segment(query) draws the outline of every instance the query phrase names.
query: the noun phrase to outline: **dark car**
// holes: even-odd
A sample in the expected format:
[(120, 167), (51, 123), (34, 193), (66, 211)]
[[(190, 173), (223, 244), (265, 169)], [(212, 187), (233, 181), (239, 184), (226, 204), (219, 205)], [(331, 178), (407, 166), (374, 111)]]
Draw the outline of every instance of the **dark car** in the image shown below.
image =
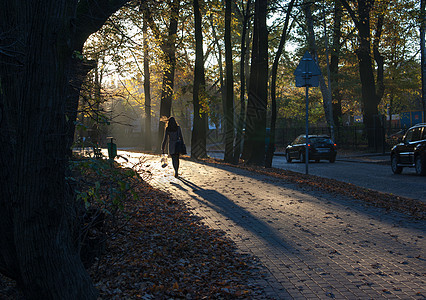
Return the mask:
[(414, 167), (417, 174), (422, 175), (426, 175), (426, 123), (421, 123), (423, 124), (418, 124), (408, 129), (400, 142), (391, 149), (391, 165), (393, 173), (397, 174), (401, 173), (404, 167)]
[[(308, 135), (308, 147), (309, 151), (308, 155), (310, 160), (314, 160), (318, 162), (322, 159), (328, 160), (332, 163), (334, 163), (337, 155), (336, 144), (332, 141), (330, 137), (326, 135)], [(306, 143), (306, 135), (300, 135), (289, 145), (286, 148), (286, 158), (289, 163), (294, 159), (298, 159), (305, 163)]]

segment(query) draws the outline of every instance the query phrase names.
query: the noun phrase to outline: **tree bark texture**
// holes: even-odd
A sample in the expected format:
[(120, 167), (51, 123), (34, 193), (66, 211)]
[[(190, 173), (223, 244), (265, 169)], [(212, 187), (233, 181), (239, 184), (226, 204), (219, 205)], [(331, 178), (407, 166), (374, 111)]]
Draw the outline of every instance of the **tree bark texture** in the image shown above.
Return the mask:
[(233, 74), (232, 47), (231, 42), (231, 29), (232, 7), (232, 0), (225, 0), (225, 34), (224, 38), (225, 46), (226, 79), (225, 83), (226, 91), (226, 95), (225, 100), (226, 102), (224, 116), (225, 114), (225, 151), (224, 158), (225, 162), (231, 163), (233, 161), (234, 125), (234, 97)]
[(250, 9), (251, 4), (251, 0), (248, 0), (246, 6), (245, 12), (243, 18), (243, 26), (241, 42), (240, 70), (240, 111), (237, 125), (235, 145), (234, 154), (234, 162), (238, 163), (240, 158), (241, 152), (241, 146), (243, 138), (243, 131), (245, 120), (245, 112), (246, 86), (246, 75), (245, 77), (246, 69), (245, 67), (247, 54), (246, 56), (247, 49), (246, 40), (250, 40), (247, 37)]
[(367, 138), (369, 147), (375, 146), (375, 139), (376, 133), (374, 129), (378, 116), (378, 98), (376, 92), (376, 87), (371, 55), (371, 42), (370, 19), (370, 14), (375, 0), (357, 0), (357, 9), (358, 17), (346, 0), (342, 0), (342, 4), (348, 11), (358, 30), (359, 46), (356, 53), (358, 57), (362, 96), (363, 119), (364, 125), (367, 131)]
[(373, 147), (375, 143), (375, 134), (374, 129), (375, 125), (375, 119), (378, 115), (378, 98), (376, 92), (376, 87), (372, 63), (372, 59), (370, 54), (371, 48), (370, 17), (370, 11), (374, 1), (359, 1), (358, 11), (360, 19), (358, 27), (360, 42), (357, 53), (359, 64), (359, 69), (362, 88), (363, 110), (363, 117), (365, 126), (367, 129), (368, 143), (370, 147)]
[(268, 61), (268, 32), (266, 23), (267, 9), (267, 1), (263, 0), (256, 0), (255, 5), (255, 16), (252, 53), (251, 64), (249, 89), (248, 102), (246, 116), (246, 134), (244, 142), (243, 157), (248, 163), (258, 165), (264, 165), (265, 157), (266, 114), (267, 104)]
[(191, 145), (191, 157), (198, 159), (199, 158), (203, 158), (207, 156), (206, 147), (207, 116), (203, 108), (203, 97), (205, 97), (205, 85), (204, 62), (203, 48), (202, 25), (202, 21), (199, 4), (198, 0), (193, 1), (195, 28), (196, 54), (195, 63), (194, 78), (193, 99), (194, 117), (192, 134)]
[[(0, 158), (0, 221), (0, 272), (18, 281), (27, 299), (96, 299), (97, 293), (81, 261), (72, 236), (74, 209), (73, 194), (65, 177), (68, 166), (69, 135), (68, 116), (74, 117), (78, 110), (70, 110), (69, 103), (72, 88), (77, 71), (73, 54), (80, 49), (90, 33), (98, 29), (110, 14), (123, 5), (126, 1), (79, 1), (52, 0), (48, 1), (1, 1), (0, 7), (0, 105), (3, 116), (0, 121), (0, 140), (3, 149)], [(80, 9), (94, 5), (102, 5), (102, 12), (93, 8), (90, 17)], [(90, 24), (81, 22), (91, 20)]]

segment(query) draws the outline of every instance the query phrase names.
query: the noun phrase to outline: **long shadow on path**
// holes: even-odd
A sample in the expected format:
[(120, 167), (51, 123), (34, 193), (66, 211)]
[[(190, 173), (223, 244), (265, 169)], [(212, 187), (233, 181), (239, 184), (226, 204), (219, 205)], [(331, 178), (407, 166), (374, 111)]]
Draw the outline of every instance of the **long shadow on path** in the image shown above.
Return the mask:
[[(241, 207), (220, 193), (214, 190), (204, 189), (186, 179), (179, 177), (179, 180), (193, 191), (193, 192), (200, 197), (191, 196), (197, 201), (221, 215), (226, 219), (230, 220), (245, 230), (249, 231), (260, 240), (268, 244), (263, 247), (271, 247), (278, 248), (282, 251), (287, 251), (296, 252), (300, 254), (298, 250), (287, 244), (279, 234), (280, 233), (265, 222), (259, 219), (245, 209)], [(256, 243), (256, 241), (250, 241), (258, 247), (262, 247), (261, 243)], [(179, 184), (173, 183), (178, 188), (182, 188)]]
[[(405, 215), (404, 221), (399, 220), (398, 222), (399, 226), (403, 225), (410, 229), (426, 231), (426, 223), (422, 220), (417, 220), (408, 214), (401, 213), (396, 210), (388, 210), (388, 208), (383, 208), (375, 206), (375, 205), (356, 198), (353, 198), (347, 195), (339, 195), (333, 194), (327, 191), (322, 191), (308, 186), (306, 189), (303, 189), (303, 193), (317, 197), (318, 193), (326, 195), (332, 195), (331, 197), (327, 197), (326, 203), (331, 203), (334, 205), (349, 207), (352, 211), (370, 218), (378, 218), (383, 222), (390, 224), (395, 224), (394, 214), (401, 215)], [(195, 163), (230, 172), (238, 176), (243, 176), (258, 180), (265, 181), (270, 184), (282, 186), (287, 189), (289, 188), (301, 191), (300, 187), (296, 183), (264, 174), (259, 174), (252, 171), (241, 169), (235, 166), (225, 165), (201, 161), (196, 161)], [(315, 180), (314, 176), (311, 180)]]

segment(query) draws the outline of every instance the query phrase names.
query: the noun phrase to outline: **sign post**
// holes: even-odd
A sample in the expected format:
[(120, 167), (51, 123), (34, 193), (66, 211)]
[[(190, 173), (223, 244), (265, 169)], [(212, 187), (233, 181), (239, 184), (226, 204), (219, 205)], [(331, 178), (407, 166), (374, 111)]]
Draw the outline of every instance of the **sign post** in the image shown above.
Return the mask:
[(306, 132), (305, 143), (306, 141), (305, 150), (305, 173), (308, 174), (309, 156), (309, 143), (308, 139), (309, 131), (309, 100), (308, 96), (309, 92), (309, 87), (319, 87), (319, 80), (318, 76), (321, 74), (320, 70), (317, 65), (308, 51), (306, 51), (302, 59), (296, 69), (294, 73), (296, 81), (296, 87), (306, 87)]

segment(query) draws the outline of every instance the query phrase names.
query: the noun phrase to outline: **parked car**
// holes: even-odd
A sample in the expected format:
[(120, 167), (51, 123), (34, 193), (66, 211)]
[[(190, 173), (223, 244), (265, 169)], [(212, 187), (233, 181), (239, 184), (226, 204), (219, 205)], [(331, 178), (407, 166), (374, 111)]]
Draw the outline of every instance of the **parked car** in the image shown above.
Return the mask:
[(391, 150), (391, 164), (392, 170), (394, 174), (400, 174), (404, 167), (414, 167), (417, 174), (422, 175), (426, 175), (426, 123), (421, 123), (409, 128), (403, 137), (398, 144), (394, 146)]
[[(308, 135), (308, 145), (309, 153), (308, 151), (309, 160), (314, 160), (318, 162), (322, 159), (328, 160), (332, 163), (334, 163), (337, 155), (336, 144), (332, 141), (330, 137), (326, 135)], [(292, 162), (293, 159), (297, 159), (305, 163), (306, 145), (306, 135), (300, 135), (289, 145), (286, 148), (286, 158), (288, 163)]]

